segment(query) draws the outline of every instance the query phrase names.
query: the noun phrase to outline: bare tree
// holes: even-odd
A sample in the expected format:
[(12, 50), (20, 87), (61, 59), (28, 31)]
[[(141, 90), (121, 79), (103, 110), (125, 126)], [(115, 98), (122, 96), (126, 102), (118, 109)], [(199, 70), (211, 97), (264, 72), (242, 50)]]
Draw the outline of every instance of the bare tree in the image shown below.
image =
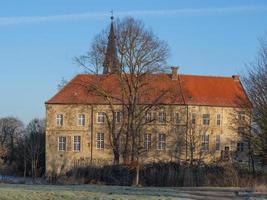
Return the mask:
[(100, 33), (94, 37), (89, 49), (89, 51), (84, 55), (77, 57), (74, 58), (74, 62), (80, 67), (81, 67), (88, 73), (97, 74), (101, 74), (103, 70), (103, 63), (105, 58), (105, 54), (107, 46), (108, 33), (107, 28)]
[(15, 152), (16, 144), (17, 146), (19, 140), (22, 135), (24, 128), (23, 124), (19, 119), (12, 117), (8, 117), (0, 119), (0, 140), (1, 156), (2, 160), (3, 158), (4, 163), (10, 164), (14, 161), (15, 157)]
[(210, 149), (209, 144), (209, 129), (210, 131), (209, 125), (197, 125), (193, 123), (192, 124), (192, 120), (188, 120), (187, 130), (185, 137), (186, 151), (186, 163), (188, 160), (191, 167), (195, 164), (200, 164), (204, 162), (205, 157), (213, 152), (213, 149)]
[(253, 125), (252, 130), (255, 134), (253, 136), (259, 138), (254, 140), (253, 147), (255, 150), (258, 149), (260, 155), (261, 155), (263, 163), (266, 164), (267, 162), (267, 123), (267, 39), (265, 38), (260, 41), (260, 47), (258, 55), (255, 61), (249, 64), (248, 72), (247, 76), (243, 80), (247, 93), (253, 105)]
[[(151, 110), (155, 109), (161, 104), (163, 97), (170, 94), (169, 88), (156, 92), (157, 88), (153, 88), (149, 83), (154, 81), (153, 78), (153, 74), (164, 71), (163, 66), (165, 66), (169, 51), (168, 46), (165, 42), (158, 39), (151, 30), (147, 30), (142, 21), (128, 17), (121, 20), (123, 21), (117, 20), (115, 23), (115, 29), (117, 49), (117, 57), (120, 64), (115, 80), (116, 81), (117, 91), (110, 91), (102, 85), (103, 78), (99, 77), (97, 81), (86, 84), (89, 91), (103, 97), (108, 104), (113, 116), (112, 120), (108, 120), (111, 134), (111, 146), (115, 147), (118, 142), (120, 134), (122, 133), (124, 138), (123, 151), (123, 155), (124, 163), (137, 163), (137, 168), (139, 171), (139, 160), (142, 147), (143, 128), (145, 125), (144, 120), (147, 113)], [(94, 55), (100, 60), (105, 58), (106, 48), (107, 50), (107, 37), (103, 37), (103, 32), (97, 36), (90, 51), (90, 55)], [(115, 137), (111, 130), (115, 130), (114, 115), (115, 113), (114, 104), (119, 105), (124, 119), (123, 124), (120, 128), (121, 132)], [(77, 63), (87, 69), (91, 74), (94, 70), (86, 66), (84, 60), (80, 58), (76, 59)], [(157, 94), (154, 97), (148, 98), (152, 91)], [(89, 56), (83, 57), (90, 61), (90, 57)], [(98, 61), (98, 63), (104, 63), (103, 59), (102, 62)], [(136, 183), (137, 185), (138, 183), (138, 175)]]
[(31, 167), (31, 175), (34, 182), (36, 178), (40, 173), (42, 171), (44, 171), (44, 163), (45, 155), (44, 157), (45, 147), (45, 124), (44, 120), (36, 119), (35, 119), (30, 122), (26, 128), (26, 133), (24, 139), (24, 152), (23, 150), (24, 155), (25, 169), (24, 175), (25, 175), (27, 167), (27, 163), (30, 163)]

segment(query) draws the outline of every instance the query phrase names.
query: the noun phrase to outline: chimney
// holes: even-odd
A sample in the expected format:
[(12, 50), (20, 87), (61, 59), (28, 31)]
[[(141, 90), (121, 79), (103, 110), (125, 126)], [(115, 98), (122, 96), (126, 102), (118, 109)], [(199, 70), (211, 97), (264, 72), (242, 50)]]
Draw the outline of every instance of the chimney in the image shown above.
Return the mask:
[(232, 77), (234, 80), (235, 81), (240, 81), (240, 75), (232, 75)]
[(172, 80), (178, 80), (178, 74), (177, 74), (179, 67), (173, 66), (172, 68), (171, 66), (172, 73), (172, 77), (171, 75)]

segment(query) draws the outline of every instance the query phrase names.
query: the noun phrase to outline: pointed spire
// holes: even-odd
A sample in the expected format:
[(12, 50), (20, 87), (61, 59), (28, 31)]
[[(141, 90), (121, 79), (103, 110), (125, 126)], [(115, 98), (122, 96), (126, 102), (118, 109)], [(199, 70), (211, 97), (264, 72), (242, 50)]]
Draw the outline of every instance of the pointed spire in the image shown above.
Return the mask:
[(120, 67), (119, 62), (117, 56), (116, 39), (113, 22), (114, 17), (113, 16), (113, 11), (111, 11), (111, 21), (110, 30), (108, 38), (108, 43), (105, 55), (105, 59), (103, 65), (104, 69), (103, 70), (103, 74), (108, 74), (108, 73), (112, 74), (117, 73), (120, 71)]

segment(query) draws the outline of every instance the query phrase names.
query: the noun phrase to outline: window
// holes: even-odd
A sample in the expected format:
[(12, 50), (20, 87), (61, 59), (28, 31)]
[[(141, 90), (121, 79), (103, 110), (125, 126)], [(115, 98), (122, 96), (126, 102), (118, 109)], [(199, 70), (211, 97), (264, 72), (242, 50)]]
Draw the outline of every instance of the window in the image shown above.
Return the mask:
[(58, 150), (61, 151), (66, 151), (66, 137), (61, 136), (59, 137), (58, 138)]
[(201, 150), (204, 151), (209, 151), (209, 135), (205, 133), (201, 136)]
[(146, 118), (144, 119), (146, 119), (146, 123), (152, 122), (152, 113), (150, 112), (146, 114)]
[(159, 112), (159, 118), (158, 116), (159, 123), (166, 123), (166, 113), (164, 112)]
[(83, 114), (79, 114), (78, 117), (78, 125), (81, 126), (85, 126), (85, 115)]
[(57, 114), (56, 118), (56, 122), (57, 126), (63, 126), (63, 115), (61, 114)]
[(221, 125), (221, 115), (219, 114), (217, 114), (216, 124), (219, 126)]
[(81, 136), (74, 136), (74, 151), (80, 151), (81, 147)]
[(97, 137), (96, 140), (97, 138), (96, 147), (98, 149), (104, 149), (104, 133), (97, 133)]
[(192, 119), (191, 120), (192, 124), (196, 124), (196, 114), (194, 113), (192, 113)]
[(144, 148), (147, 149), (151, 148), (151, 134), (144, 134)]
[(216, 147), (215, 145), (216, 151), (220, 151), (220, 135), (216, 135), (216, 139), (215, 143)]
[(203, 125), (209, 125), (210, 121), (210, 115), (208, 114), (203, 114)]
[(105, 113), (103, 112), (98, 112), (97, 115), (97, 122), (100, 123), (104, 123), (105, 121)]
[(242, 152), (244, 151), (244, 143), (240, 142), (238, 143), (237, 144), (237, 151)]
[(238, 113), (238, 120), (243, 121), (245, 120), (245, 113), (246, 112), (242, 111)]
[(175, 113), (175, 123), (178, 124), (180, 123), (180, 118), (179, 113)]
[(158, 143), (158, 150), (165, 150), (166, 146), (166, 135), (164, 134), (159, 134)]
[(116, 112), (114, 113), (115, 115), (115, 121), (116, 123), (120, 123), (121, 121), (121, 112)]

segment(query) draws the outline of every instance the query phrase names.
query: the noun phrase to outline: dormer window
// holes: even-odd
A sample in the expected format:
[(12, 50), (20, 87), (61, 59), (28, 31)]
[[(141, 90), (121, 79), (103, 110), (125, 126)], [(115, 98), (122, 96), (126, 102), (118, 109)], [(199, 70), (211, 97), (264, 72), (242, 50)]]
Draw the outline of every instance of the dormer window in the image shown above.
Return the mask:
[(56, 125), (60, 127), (63, 126), (63, 115), (61, 114), (57, 114), (56, 117)]

